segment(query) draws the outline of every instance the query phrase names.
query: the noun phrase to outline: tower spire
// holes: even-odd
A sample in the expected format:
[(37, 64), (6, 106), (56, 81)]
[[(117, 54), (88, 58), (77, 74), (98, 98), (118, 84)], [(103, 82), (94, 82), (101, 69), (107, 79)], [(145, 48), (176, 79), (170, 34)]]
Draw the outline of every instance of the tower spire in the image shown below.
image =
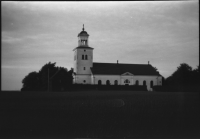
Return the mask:
[(83, 25), (83, 29), (82, 29), (84, 32), (84, 23)]

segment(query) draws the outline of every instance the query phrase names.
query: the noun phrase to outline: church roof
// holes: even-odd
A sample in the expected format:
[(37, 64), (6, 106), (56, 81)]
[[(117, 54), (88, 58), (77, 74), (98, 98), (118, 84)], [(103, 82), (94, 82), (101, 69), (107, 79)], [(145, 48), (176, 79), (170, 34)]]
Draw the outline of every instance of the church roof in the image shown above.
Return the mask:
[(93, 63), (93, 67), (91, 68), (92, 74), (97, 75), (120, 75), (125, 73), (128, 72), (134, 75), (160, 75), (158, 71), (155, 70), (155, 68), (148, 64), (130, 64), (108, 63)]
[(89, 34), (85, 31), (81, 31), (78, 35), (78, 37), (81, 36), (89, 36)]
[(84, 23), (83, 26), (82, 31), (78, 34), (78, 38), (80, 36), (89, 36), (89, 35), (84, 29)]
[(73, 49), (73, 51), (76, 49), (82, 49), (80, 48), (85, 49), (95, 49), (93, 48), (88, 46), (82, 45), (84, 46), (79, 46)]

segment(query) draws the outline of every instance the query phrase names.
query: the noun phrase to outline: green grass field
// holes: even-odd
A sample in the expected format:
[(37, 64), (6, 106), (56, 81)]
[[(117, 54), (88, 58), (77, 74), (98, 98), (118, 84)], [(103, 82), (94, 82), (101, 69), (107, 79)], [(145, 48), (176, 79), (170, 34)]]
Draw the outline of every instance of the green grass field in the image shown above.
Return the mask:
[(1, 123), (0, 125), (2, 133), (0, 136), (4, 137), (23, 138), (48, 138), (85, 137), (92, 138), (96, 137), (101, 138), (106, 137), (149, 138), (196, 138), (200, 137), (200, 109), (199, 93), (183, 92), (185, 93), (177, 92), (142, 92), (120, 91), (90, 91), (86, 92), (57, 92), (52, 93), (46, 92), (2, 92), (0, 100), (1, 119)]

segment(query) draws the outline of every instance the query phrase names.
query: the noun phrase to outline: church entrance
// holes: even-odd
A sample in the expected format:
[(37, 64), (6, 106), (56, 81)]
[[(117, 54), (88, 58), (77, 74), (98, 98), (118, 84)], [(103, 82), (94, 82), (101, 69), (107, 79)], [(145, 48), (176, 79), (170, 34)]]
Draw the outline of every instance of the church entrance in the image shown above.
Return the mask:
[(130, 83), (130, 82), (127, 78), (124, 82), (124, 83), (127, 87)]

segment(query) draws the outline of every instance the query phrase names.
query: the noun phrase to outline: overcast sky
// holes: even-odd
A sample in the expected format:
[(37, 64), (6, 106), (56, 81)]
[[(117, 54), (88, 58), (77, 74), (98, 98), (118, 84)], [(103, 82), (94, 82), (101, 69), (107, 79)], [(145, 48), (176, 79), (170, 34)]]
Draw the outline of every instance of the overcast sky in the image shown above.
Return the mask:
[(1, 80), (2, 90), (20, 90), (22, 86), (21, 80), (32, 71), (39, 71), (40, 68), (49, 61), (58, 63), (56, 65), (70, 69), (73, 65), (73, 49), (78, 46), (78, 40), (77, 35), (82, 29), (82, 25), (85, 24), (85, 29), (89, 35), (89, 46), (94, 48), (94, 62), (99, 62), (116, 63), (118, 59), (120, 63), (147, 64), (150, 60), (150, 64), (158, 69), (158, 70), (165, 78), (171, 75), (181, 63), (186, 63), (195, 68), (199, 65), (199, 1), (174, 1), (154, 2), (150, 1), (148, 2), (1, 2), (1, 21), (2, 25), (1, 52)]

